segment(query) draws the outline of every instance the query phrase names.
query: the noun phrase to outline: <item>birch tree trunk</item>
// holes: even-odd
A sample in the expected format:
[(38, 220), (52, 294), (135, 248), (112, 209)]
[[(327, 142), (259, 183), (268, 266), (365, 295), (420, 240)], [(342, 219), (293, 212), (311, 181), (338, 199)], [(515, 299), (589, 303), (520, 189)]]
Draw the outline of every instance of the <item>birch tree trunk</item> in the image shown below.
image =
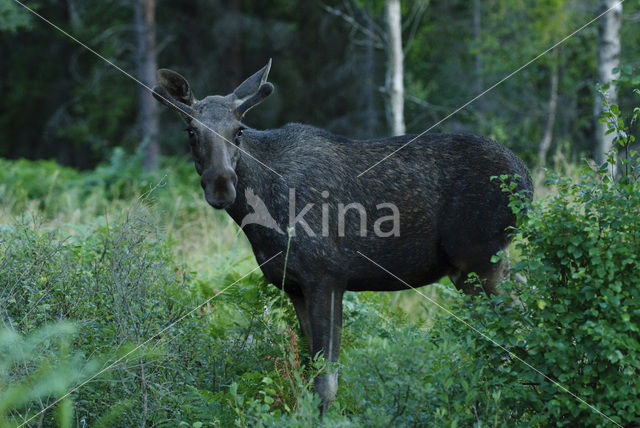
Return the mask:
[(386, 84), (388, 104), (387, 112), (392, 135), (400, 135), (405, 134), (404, 109), (403, 57), (400, 0), (386, 0), (385, 6), (385, 10), (388, 35), (387, 58), (388, 63), (387, 68)]
[[(476, 44), (475, 63), (475, 76), (476, 74), (475, 89), (478, 95), (484, 90), (483, 71), (483, 58), (479, 48), (482, 34), (481, 33), (481, 4), (480, 0), (474, 0), (473, 7), (473, 30), (474, 40)], [(476, 101), (482, 101), (482, 99)]]
[(372, 35), (374, 31), (373, 19), (367, 11), (366, 13), (366, 24), (369, 35), (365, 47), (365, 52), (363, 64), (363, 73), (365, 77), (364, 99), (365, 107), (365, 132), (364, 137), (373, 138), (376, 134), (376, 126), (377, 120), (375, 108), (375, 94), (376, 90), (375, 79), (375, 63), (374, 40)]
[[(150, 88), (154, 86), (157, 67), (155, 27), (155, 0), (133, 0), (134, 4), (135, 25), (137, 38), (137, 63), (139, 79)], [(158, 159), (160, 151), (157, 137), (158, 131), (157, 104), (147, 88), (140, 87), (138, 95), (139, 99), (139, 122), (140, 132), (144, 146), (144, 169), (155, 169), (158, 165)]]
[(559, 72), (557, 62), (558, 54), (558, 50), (554, 49), (552, 53), (551, 67), (550, 88), (547, 121), (544, 134), (539, 146), (538, 156), (541, 167), (546, 164), (546, 158), (552, 142), (557, 109), (558, 89)]
[[(597, 63), (598, 81), (603, 84), (609, 83), (610, 85), (606, 95), (610, 104), (617, 104), (617, 96), (616, 87), (612, 80), (616, 77), (613, 72), (614, 68), (619, 66), (620, 51), (621, 47), (620, 40), (620, 31), (622, 20), (622, 5), (620, 4), (614, 7), (620, 0), (602, 0), (600, 6), (602, 12), (613, 7), (612, 10), (600, 18), (598, 28), (597, 51)], [(596, 124), (596, 135), (595, 160), (600, 163), (606, 160), (608, 151), (612, 148), (614, 136), (613, 134), (605, 135), (606, 125), (598, 122), (602, 111), (602, 101), (600, 95), (596, 93), (596, 98), (594, 108)], [(615, 166), (612, 166), (612, 176), (615, 177), (617, 170)]]

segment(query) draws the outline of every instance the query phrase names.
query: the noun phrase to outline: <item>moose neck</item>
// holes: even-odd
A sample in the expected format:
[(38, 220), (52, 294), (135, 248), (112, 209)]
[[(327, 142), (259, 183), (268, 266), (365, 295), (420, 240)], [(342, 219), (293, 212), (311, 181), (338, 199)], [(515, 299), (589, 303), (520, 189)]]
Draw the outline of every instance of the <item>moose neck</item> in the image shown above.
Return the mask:
[(277, 168), (277, 162), (282, 148), (278, 146), (278, 139), (273, 131), (262, 131), (251, 129), (244, 130), (242, 141), (239, 147), (242, 151), (239, 157), (235, 170), (238, 177), (238, 183), (236, 189), (236, 201), (225, 209), (238, 225), (246, 215), (253, 211), (247, 204), (245, 197), (245, 191), (250, 188), (257, 195), (263, 198), (270, 194), (275, 181), (283, 179), (269, 168), (281, 173)]

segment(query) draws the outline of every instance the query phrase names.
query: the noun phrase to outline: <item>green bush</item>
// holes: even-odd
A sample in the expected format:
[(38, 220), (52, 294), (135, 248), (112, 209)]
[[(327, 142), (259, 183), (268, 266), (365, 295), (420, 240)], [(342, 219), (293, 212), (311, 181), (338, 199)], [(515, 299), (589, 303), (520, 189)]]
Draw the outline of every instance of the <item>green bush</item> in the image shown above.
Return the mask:
[[(479, 309), (482, 329), (489, 332), (496, 340), (542, 373), (538, 373), (515, 359), (506, 360), (497, 377), (508, 375), (524, 386), (512, 395), (502, 395), (509, 406), (531, 417), (531, 423), (538, 425), (572, 426), (576, 425), (603, 426), (612, 424), (608, 418), (624, 425), (640, 424), (640, 341), (640, 183), (637, 178), (640, 166), (636, 153), (629, 151), (620, 164), (623, 175), (616, 180), (611, 177), (609, 165), (616, 161), (615, 150), (601, 167), (585, 166), (578, 181), (553, 175), (549, 179), (557, 194), (532, 204), (524, 216), (516, 238), (522, 258), (514, 270), (528, 279), (526, 287), (513, 282), (505, 285), (521, 299), (512, 307), (499, 310), (485, 302)], [(605, 116), (612, 132), (617, 132), (616, 144), (622, 149), (634, 139), (627, 133), (616, 109), (610, 109)], [(483, 353), (496, 354), (501, 352), (488, 343)], [(513, 206), (520, 207), (522, 202), (516, 195)], [(517, 210), (521, 217), (525, 211)]]
[(134, 200), (153, 191), (153, 198), (159, 209), (170, 212), (175, 210), (176, 201), (188, 201), (179, 208), (191, 211), (196, 210), (201, 198), (189, 198), (196, 193), (200, 197), (197, 177), (191, 164), (183, 159), (171, 158), (163, 158), (161, 167), (155, 171), (143, 171), (141, 154), (127, 155), (122, 149), (116, 148), (113, 152), (109, 162), (99, 165), (95, 170), (83, 172), (60, 166), (56, 162), (48, 160), (31, 161), (22, 159), (15, 161), (0, 159), (0, 214), (7, 216), (20, 216), (25, 212), (51, 219), (80, 210), (85, 214), (84, 221), (101, 215), (113, 208), (120, 210)]
[[(74, 339), (73, 346), (82, 355), (103, 355), (107, 364), (126, 356), (123, 360), (71, 395), (77, 424), (81, 419), (92, 425), (114, 405), (135, 398), (130, 408), (115, 418), (121, 426), (139, 425), (145, 418), (148, 423), (175, 422), (202, 416), (198, 409), (207, 409), (207, 404), (192, 388), (219, 390), (221, 380), (237, 374), (228, 368), (236, 362), (253, 358), (253, 349), (234, 344), (236, 339), (214, 334), (208, 309), (188, 314), (205, 298), (194, 284), (191, 274), (171, 261), (171, 253), (152, 219), (147, 216), (142, 206), (111, 222), (79, 227), (72, 236), (42, 228), (34, 221), (0, 228), (0, 317), (5, 325), (10, 325), (22, 334), (30, 334), (48, 323), (64, 320), (77, 324), (80, 333)], [(20, 372), (9, 373), (10, 382), (1, 388), (0, 395), (14, 387)], [(154, 335), (182, 316), (186, 317), (154, 339)], [(233, 269), (220, 280), (228, 283), (238, 275)], [(61, 364), (56, 355), (50, 355), (50, 365)], [(41, 398), (45, 405), (55, 399), (55, 394)], [(144, 344), (149, 339), (153, 339), (138, 351), (127, 355), (133, 348)], [(222, 371), (230, 372), (224, 377), (211, 377)], [(55, 417), (47, 413), (45, 421)]]
[[(535, 367), (582, 399), (619, 423), (640, 422), (640, 404), (637, 399), (640, 394), (640, 342), (640, 210), (640, 184), (634, 180), (610, 181), (605, 167), (599, 170), (585, 169), (581, 182), (573, 183), (566, 179), (555, 179), (560, 194), (533, 207), (521, 232), (523, 239), (520, 250), (527, 257), (517, 266), (528, 279), (527, 291), (520, 295), (526, 309), (517, 320), (520, 328), (513, 333), (521, 337), (523, 357)], [(536, 373), (525, 376), (530, 382), (538, 384), (535, 408), (544, 416), (541, 423), (607, 425), (608, 421), (596, 412)]]
[(343, 361), (344, 367), (341, 373), (342, 383), (339, 391), (337, 404), (356, 426), (499, 426), (503, 424), (511, 425), (511, 411), (501, 402), (501, 385), (491, 384), (486, 360), (476, 358), (472, 351), (476, 341), (469, 332), (456, 328), (451, 329), (451, 322), (443, 317), (431, 331), (414, 325), (390, 324), (384, 327), (379, 320), (370, 319), (381, 334), (365, 335), (356, 347), (345, 351)]
[[(23, 160), (11, 161), (0, 158), (0, 199), (1, 203), (0, 209), (14, 214), (18, 214), (27, 209), (33, 209), (42, 210), (51, 205), (59, 207), (57, 198), (64, 192), (69, 185), (77, 180), (81, 174), (73, 169), (62, 167), (53, 161), (33, 161)], [(35, 201), (36, 207), (32, 206)]]
[(84, 380), (98, 369), (98, 361), (84, 362), (81, 353), (72, 354), (70, 348), (71, 339), (76, 333), (76, 329), (68, 323), (62, 322), (56, 324), (42, 327), (25, 337), (10, 328), (0, 330), (0, 427), (16, 427), (32, 418), (37, 421), (37, 412), (43, 408), (43, 401), (50, 397), (59, 400), (55, 405), (57, 424), (62, 427), (70, 427), (73, 414), (70, 397), (64, 397), (74, 384)]

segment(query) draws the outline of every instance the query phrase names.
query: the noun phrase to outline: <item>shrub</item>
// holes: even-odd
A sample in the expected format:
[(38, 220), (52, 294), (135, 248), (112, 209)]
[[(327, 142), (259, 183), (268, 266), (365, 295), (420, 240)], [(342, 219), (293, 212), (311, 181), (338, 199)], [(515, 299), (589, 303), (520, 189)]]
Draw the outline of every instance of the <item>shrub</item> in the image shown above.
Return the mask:
[(155, 171), (143, 171), (141, 154), (128, 155), (122, 149), (116, 148), (113, 152), (109, 162), (101, 164), (94, 170), (83, 172), (60, 166), (56, 162), (48, 160), (31, 161), (23, 159), (15, 161), (0, 159), (0, 214), (8, 217), (23, 215), (26, 211), (49, 220), (63, 216), (72, 217), (73, 222), (79, 222), (77, 216), (72, 215), (81, 210), (85, 217), (80, 220), (89, 222), (94, 218), (115, 207), (118, 211), (125, 208), (133, 201), (153, 190), (153, 197), (158, 208), (175, 216), (176, 204), (180, 202), (180, 209), (192, 212), (198, 208), (201, 198), (198, 191), (197, 176), (192, 170), (192, 166), (183, 159), (171, 158), (163, 158), (161, 168)]
[[(189, 419), (207, 406), (202, 398), (192, 393), (191, 388), (212, 388), (211, 373), (225, 353), (216, 349), (232, 349), (222, 337), (211, 334), (207, 310), (188, 313), (202, 297), (197, 289), (191, 290), (191, 274), (171, 261), (171, 253), (153, 221), (145, 212), (144, 206), (125, 213), (123, 218), (88, 226), (78, 226), (72, 236), (42, 228), (33, 220), (0, 229), (0, 317), (5, 325), (11, 325), (22, 334), (30, 334), (48, 323), (64, 320), (77, 324), (80, 333), (73, 340), (73, 347), (82, 355), (103, 355), (108, 365), (124, 356), (137, 346), (145, 345), (71, 395), (76, 423), (81, 419), (93, 425), (114, 405), (136, 397), (127, 411), (114, 416), (116, 425), (124, 426), (137, 425), (144, 421), (156, 423)], [(21, 375), (14, 369), (22, 367), (23, 363), (14, 365), (6, 388), (13, 388)], [(154, 339), (159, 330), (182, 317), (186, 317)], [(55, 394), (42, 396), (43, 407), (55, 400)], [(52, 354), (47, 361), (54, 366), (61, 364), (61, 359)], [(65, 386), (70, 386), (75, 378), (71, 376)], [(48, 412), (45, 421), (54, 418)]]
[[(524, 257), (515, 267), (515, 271), (528, 279), (526, 287), (515, 283), (506, 285), (520, 297), (521, 304), (500, 311), (485, 302), (479, 309), (483, 327), (495, 337), (497, 342), (509, 347), (514, 353), (540, 371), (543, 376), (515, 359), (506, 360), (497, 376), (514, 375), (524, 387), (511, 396), (503, 396), (509, 406), (531, 416), (531, 422), (537, 425), (581, 425), (598, 426), (611, 425), (608, 417), (622, 425), (640, 423), (640, 372), (640, 210), (640, 183), (637, 178), (640, 167), (636, 154), (630, 151), (622, 164), (623, 176), (616, 181), (610, 175), (609, 164), (616, 161), (613, 155), (601, 167), (585, 166), (578, 181), (553, 175), (548, 179), (557, 189), (557, 195), (548, 197), (531, 205), (518, 232), (519, 251)], [(615, 109), (609, 109), (606, 118), (613, 122), (612, 131), (617, 133), (617, 143), (623, 146), (631, 141)], [(484, 352), (491, 355), (501, 352), (489, 343)]]
[[(194, 273), (173, 262), (171, 242), (165, 239), (147, 207), (138, 203), (118, 217), (97, 219), (91, 224), (53, 230), (45, 228), (35, 219), (24, 217), (23, 222), (0, 228), (0, 319), (21, 334), (30, 334), (48, 323), (63, 320), (73, 322), (80, 332), (71, 344), (80, 356), (102, 355), (108, 370), (70, 395), (69, 404), (76, 424), (87, 423), (92, 426), (108, 417), (113, 426), (123, 426), (192, 423), (223, 427), (234, 423), (236, 413), (228, 399), (210, 400), (212, 395), (229, 392), (231, 384), (245, 381), (247, 390), (261, 388), (263, 378), (271, 376), (278, 391), (272, 398), (290, 406), (295, 400), (287, 388), (295, 380), (294, 373), (302, 373), (300, 368), (279, 372), (268, 355), (282, 359), (285, 341), (279, 333), (285, 324), (292, 324), (296, 314), (276, 287), (267, 287), (260, 273), (243, 275), (256, 265), (248, 259), (234, 266), (227, 258), (216, 259), (207, 272)], [(43, 355), (49, 365), (58, 366), (63, 360), (57, 354)], [(5, 387), (12, 388), (21, 376), (14, 368)], [(55, 400), (56, 394), (46, 394), (41, 398), (44, 408)], [(53, 425), (56, 415), (46, 412), (43, 421)], [(73, 376), (61, 389), (72, 390)], [(108, 412), (118, 402), (120, 411)], [(15, 408), (12, 412), (24, 412), (25, 408)]]
[[(77, 329), (67, 323), (61, 322), (56, 324), (41, 327), (25, 337), (10, 328), (0, 330), (0, 423), (1, 427), (16, 427), (33, 417), (44, 407), (43, 401), (52, 396), (60, 401), (55, 406), (57, 423), (61, 427), (71, 427), (73, 413), (71, 398), (64, 396), (74, 384), (83, 380), (98, 369), (98, 361), (84, 362), (81, 353), (71, 353), (71, 340)], [(33, 405), (39, 401), (40, 405)]]

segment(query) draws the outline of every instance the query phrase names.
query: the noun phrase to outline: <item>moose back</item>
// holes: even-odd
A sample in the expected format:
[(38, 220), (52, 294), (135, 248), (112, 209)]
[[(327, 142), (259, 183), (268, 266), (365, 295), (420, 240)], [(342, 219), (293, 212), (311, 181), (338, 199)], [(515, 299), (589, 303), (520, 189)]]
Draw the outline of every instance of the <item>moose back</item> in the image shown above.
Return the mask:
[[(253, 130), (241, 122), (245, 113), (272, 93), (273, 86), (267, 79), (272, 61), (226, 96), (215, 95), (196, 99), (187, 81), (178, 73), (164, 69), (159, 70), (154, 95), (159, 101), (180, 113), (188, 124), (187, 131), (194, 161), (207, 202), (216, 209), (224, 209), (243, 229), (265, 276), (272, 284), (282, 284), (296, 310), (302, 333), (309, 338), (311, 356), (321, 352), (328, 361), (338, 361), (342, 320), (342, 298), (345, 291), (388, 291), (429, 284), (448, 274), (457, 288), (467, 293), (477, 293), (478, 288), (467, 284), (468, 273), (476, 272), (486, 293), (497, 293), (496, 285), (507, 274), (505, 262), (491, 263), (491, 257), (509, 245), (508, 227), (514, 224), (515, 218), (508, 206), (508, 197), (491, 176), (512, 175), (518, 182), (519, 190), (534, 191), (525, 164), (508, 149), (494, 141), (474, 135), (437, 135), (403, 136), (363, 141), (348, 139), (308, 125), (290, 124), (274, 130)], [(325, 410), (334, 399), (337, 389), (337, 372), (317, 376), (315, 386)], [(360, 174), (405, 144), (401, 149), (364, 174)], [(285, 270), (285, 253), (289, 243), (289, 250)]]

